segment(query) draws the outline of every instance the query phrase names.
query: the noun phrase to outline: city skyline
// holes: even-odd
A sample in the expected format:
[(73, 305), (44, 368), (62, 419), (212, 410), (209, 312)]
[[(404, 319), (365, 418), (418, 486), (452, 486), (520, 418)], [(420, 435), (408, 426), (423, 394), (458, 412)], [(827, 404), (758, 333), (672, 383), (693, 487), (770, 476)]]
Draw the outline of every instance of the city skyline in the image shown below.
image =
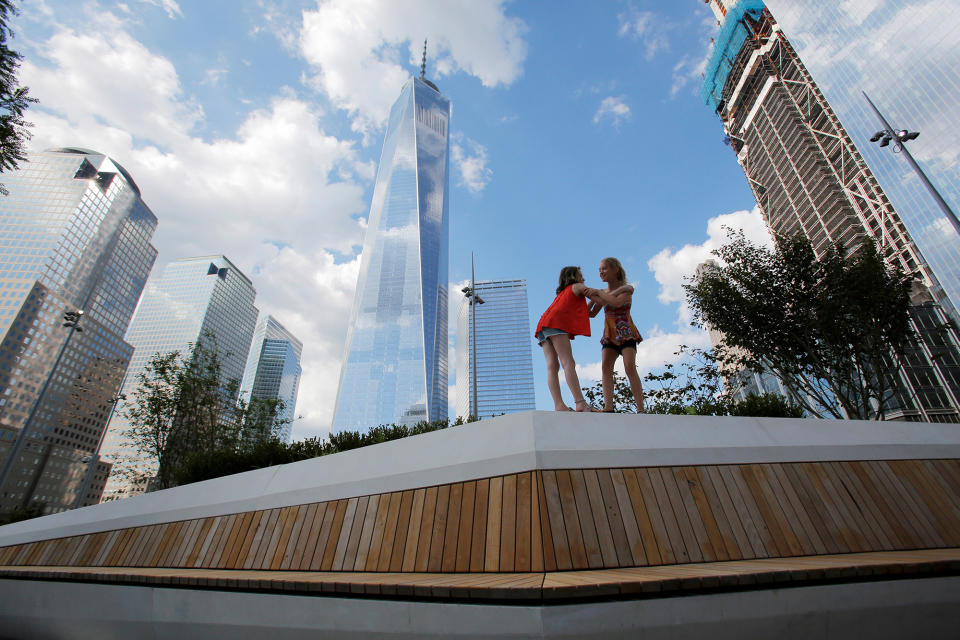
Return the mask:
[[(304, 341), (303, 420), (294, 426), (294, 437), (324, 434), (331, 421), (337, 375), (359, 263), (360, 246), (386, 114), (404, 79), (419, 67), (423, 38), (429, 38), (433, 76), (458, 107), (451, 135), (451, 292), (457, 292), (470, 273), (465, 254), (475, 250), (480, 271), (492, 278), (525, 277), (530, 285), (530, 314), (536, 317), (551, 300), (560, 266), (580, 263), (589, 283), (597, 284), (595, 266), (608, 254), (621, 258), (644, 306), (636, 321), (646, 338), (637, 356), (642, 371), (669, 361), (677, 345), (707, 346), (706, 333), (690, 329), (680, 284), (723, 238), (722, 224), (744, 227), (750, 237), (763, 241), (767, 235), (735, 160), (723, 143), (720, 123), (698, 99), (699, 75), (716, 23), (708, 8), (696, 1), (665, 6), (628, 2), (587, 8), (569, 4), (559, 11), (533, 5), (417, 3), (280, 2), (270, 7), (131, 3), (74, 5), (54, 0), (42, 7), (25, 6), (15, 26), (25, 62), (20, 76), (41, 102), (29, 111), (37, 148), (75, 144), (106, 150), (133, 171), (161, 219), (156, 241), (164, 259), (222, 251), (234, 256), (265, 293), (263, 309), (279, 316)], [(577, 340), (574, 347), (584, 383), (599, 376), (599, 348), (595, 340)], [(539, 408), (545, 408), (542, 362), (534, 360)], [(854, 9), (844, 6), (841, 18), (855, 21)], [(948, 64), (944, 70), (952, 79), (960, 66)], [(925, 135), (910, 147), (921, 152)]]
[(296, 417), (296, 406), (302, 369), (301, 363), (303, 343), (270, 314), (261, 314), (254, 331), (240, 387), (240, 398), (247, 402), (254, 398), (282, 401), (283, 405), (276, 417), (283, 425), (278, 437), (289, 443), (293, 422)]

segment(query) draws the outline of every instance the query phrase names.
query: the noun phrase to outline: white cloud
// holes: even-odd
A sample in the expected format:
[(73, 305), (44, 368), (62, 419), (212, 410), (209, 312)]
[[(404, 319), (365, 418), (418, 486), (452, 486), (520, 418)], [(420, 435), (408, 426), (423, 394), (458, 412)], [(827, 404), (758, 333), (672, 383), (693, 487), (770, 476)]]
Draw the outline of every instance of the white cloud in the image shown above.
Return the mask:
[(179, 17), (183, 17), (183, 13), (178, 4), (175, 0), (139, 0), (140, 2), (154, 6), (159, 7), (164, 10), (167, 15), (170, 19), (175, 19)]
[[(680, 361), (675, 354), (682, 344), (694, 348), (709, 348), (711, 344), (707, 332), (692, 327), (670, 332), (665, 332), (655, 326), (644, 338), (637, 348), (636, 365), (641, 378), (651, 371), (660, 369), (666, 364)], [(577, 370), (582, 386), (590, 386), (601, 379), (601, 362), (577, 364)], [(622, 358), (618, 358), (614, 369), (622, 375), (624, 371)]]
[(631, 114), (629, 106), (625, 103), (621, 97), (608, 96), (602, 100), (598, 109), (593, 118), (594, 124), (598, 124), (604, 120), (609, 120), (614, 127), (619, 127), (622, 122), (630, 118)]
[(707, 225), (707, 239), (699, 245), (688, 244), (677, 250), (665, 248), (648, 261), (648, 265), (660, 287), (658, 298), (662, 303), (669, 304), (678, 303), (678, 321), (682, 326), (689, 323), (690, 315), (685, 303), (685, 294), (682, 286), (694, 273), (698, 265), (713, 257), (711, 252), (726, 243), (727, 233), (726, 228), (743, 231), (746, 237), (753, 242), (766, 246), (772, 246), (772, 240), (758, 208), (751, 211), (740, 211), (711, 218)]
[(618, 35), (622, 37), (629, 37), (635, 40), (642, 41), (644, 46), (646, 59), (651, 60), (657, 52), (668, 47), (668, 40), (665, 34), (663, 20), (650, 11), (642, 11), (631, 6), (626, 10), (618, 15), (619, 26)]
[(844, 0), (838, 4), (838, 8), (845, 13), (853, 21), (858, 25), (863, 23), (883, 2), (883, 0)]
[(453, 135), (450, 151), (451, 159), (460, 174), (459, 184), (466, 187), (471, 193), (478, 193), (484, 189), (491, 179), (493, 174), (492, 170), (487, 167), (487, 148), (477, 142), (458, 133)]
[(683, 56), (674, 66), (672, 70), (672, 83), (670, 93), (671, 98), (675, 97), (683, 88), (692, 83), (694, 86), (698, 86), (702, 80), (709, 54), (709, 49), (705, 54), (699, 57), (694, 57), (687, 55)]
[(429, 39), (428, 76), (435, 79), (460, 71), (476, 77), (486, 86), (509, 85), (520, 76), (527, 46), (523, 37), (527, 27), (521, 20), (505, 16), (502, 0), (447, 0), (439, 3), (420, 0), (397, 2), (390, 0), (329, 0), (311, 11), (304, 11), (300, 43), (302, 56), (318, 70), (312, 79), (314, 86), (326, 93), (334, 104), (352, 114), (354, 130), (365, 132), (378, 127), (385, 121), (389, 109), (403, 83), (420, 63), (424, 38)]

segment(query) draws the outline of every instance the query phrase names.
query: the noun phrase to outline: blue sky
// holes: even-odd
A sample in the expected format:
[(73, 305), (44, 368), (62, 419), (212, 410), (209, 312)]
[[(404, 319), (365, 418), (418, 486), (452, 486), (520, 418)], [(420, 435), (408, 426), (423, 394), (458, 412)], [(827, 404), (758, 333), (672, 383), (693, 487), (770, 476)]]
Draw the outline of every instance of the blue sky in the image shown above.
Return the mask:
[[(77, 145), (106, 153), (128, 168), (160, 222), (153, 240), (160, 252), (155, 270), (180, 257), (224, 252), (255, 281), (260, 311), (270, 312), (304, 341), (304, 372), (293, 437), (324, 435), (329, 429), (363, 233), (387, 112), (407, 76), (418, 71), (423, 39), (429, 38), (428, 75), (453, 102), (451, 129), (450, 262), (452, 292), (470, 275), (470, 253), (475, 252), (478, 279), (527, 278), (532, 326), (552, 299), (559, 269), (566, 264), (581, 264), (589, 284), (600, 285), (595, 268), (605, 255), (619, 256), (636, 288), (633, 317), (646, 338), (637, 355), (643, 371), (664, 365), (680, 343), (708, 346), (705, 334), (689, 326), (680, 284), (723, 238), (722, 225), (741, 227), (760, 241), (766, 236), (741, 170), (724, 140), (720, 120), (698, 100), (700, 72), (716, 22), (702, 1), (502, 2), (431, 0), (228, 1), (142, 0), (87, 2), (23, 0), (14, 44), (26, 57), (20, 76), (40, 102), (31, 112), (34, 149)], [(600, 372), (597, 337), (575, 341), (575, 354), (585, 385)], [(551, 408), (539, 349), (534, 349), (538, 409)]]

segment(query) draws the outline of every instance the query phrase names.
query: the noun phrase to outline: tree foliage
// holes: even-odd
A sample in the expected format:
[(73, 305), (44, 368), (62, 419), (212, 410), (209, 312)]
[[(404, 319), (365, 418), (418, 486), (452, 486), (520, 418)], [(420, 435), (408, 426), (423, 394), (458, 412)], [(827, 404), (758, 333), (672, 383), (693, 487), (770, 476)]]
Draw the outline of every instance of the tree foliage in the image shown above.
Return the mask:
[(867, 241), (851, 254), (838, 245), (817, 259), (808, 240), (800, 234), (792, 237), (778, 236), (774, 250), (753, 245), (741, 234), (730, 234), (730, 242), (714, 252), (723, 263), (699, 272), (684, 289), (696, 324), (723, 333), (723, 345), (718, 354), (726, 366), (774, 373), (812, 416), (859, 419), (880, 418), (895, 395), (899, 367), (914, 337), (908, 318), (912, 277), (886, 264), (872, 243)]
[[(30, 139), (29, 124), (25, 119), (24, 115), (29, 105), (37, 100), (29, 95), (28, 87), (19, 86), (17, 73), (22, 57), (18, 52), (9, 47), (14, 35), (9, 23), (18, 12), (15, 3), (11, 0), (0, 0), (0, 173), (17, 168), (19, 162), (25, 159), (26, 143)], [(7, 190), (0, 185), (0, 193), (6, 194)]]
[(356, 431), (347, 431), (331, 434), (326, 438), (311, 438), (290, 443), (286, 443), (274, 438), (265, 439), (245, 448), (228, 447), (213, 451), (192, 453), (177, 470), (175, 477), (175, 485), (182, 485), (209, 479), (323, 456), (439, 430), (475, 421), (475, 418), (458, 418), (454, 423), (444, 420), (429, 423), (421, 422), (412, 426), (392, 424), (375, 427), (364, 433)]
[[(802, 409), (782, 396), (775, 394), (749, 394), (745, 400), (737, 400), (739, 387), (725, 385), (719, 369), (717, 355), (712, 351), (692, 348), (682, 345), (674, 355), (678, 357), (678, 364), (666, 364), (661, 371), (648, 373), (644, 378), (645, 412), (655, 414), (719, 416), (727, 415), (765, 417), (803, 417)], [(636, 405), (628, 380), (615, 371), (614, 376), (614, 403), (618, 412), (636, 412)], [(602, 382), (598, 382), (592, 387), (584, 387), (583, 391), (590, 404), (603, 403)]]
[[(131, 425), (125, 434), (136, 452), (131, 459), (120, 460), (122, 471), (129, 480), (136, 482), (151, 478), (150, 487), (160, 489), (175, 486), (181, 468), (192, 455), (227, 450), (246, 450), (275, 437), (286, 423), (278, 417), (283, 407), (280, 401), (254, 398), (237, 400), (239, 380), (224, 378), (219, 354), (213, 336), (207, 335), (183, 354), (178, 351), (155, 355), (138, 376), (138, 385), (124, 407), (124, 415)], [(140, 461), (145, 459), (152, 462), (152, 466), (145, 467)]]

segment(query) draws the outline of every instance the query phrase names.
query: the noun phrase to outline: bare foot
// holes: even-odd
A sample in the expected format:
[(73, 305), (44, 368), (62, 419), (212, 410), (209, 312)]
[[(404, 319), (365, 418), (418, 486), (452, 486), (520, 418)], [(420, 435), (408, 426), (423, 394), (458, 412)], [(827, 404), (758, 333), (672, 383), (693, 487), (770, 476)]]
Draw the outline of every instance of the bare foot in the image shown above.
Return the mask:
[(560, 407), (555, 407), (555, 411), (566, 411), (568, 412), (573, 411), (575, 410), (565, 405), (561, 405)]
[(585, 400), (581, 400), (576, 402), (576, 412), (597, 412), (599, 411)]

